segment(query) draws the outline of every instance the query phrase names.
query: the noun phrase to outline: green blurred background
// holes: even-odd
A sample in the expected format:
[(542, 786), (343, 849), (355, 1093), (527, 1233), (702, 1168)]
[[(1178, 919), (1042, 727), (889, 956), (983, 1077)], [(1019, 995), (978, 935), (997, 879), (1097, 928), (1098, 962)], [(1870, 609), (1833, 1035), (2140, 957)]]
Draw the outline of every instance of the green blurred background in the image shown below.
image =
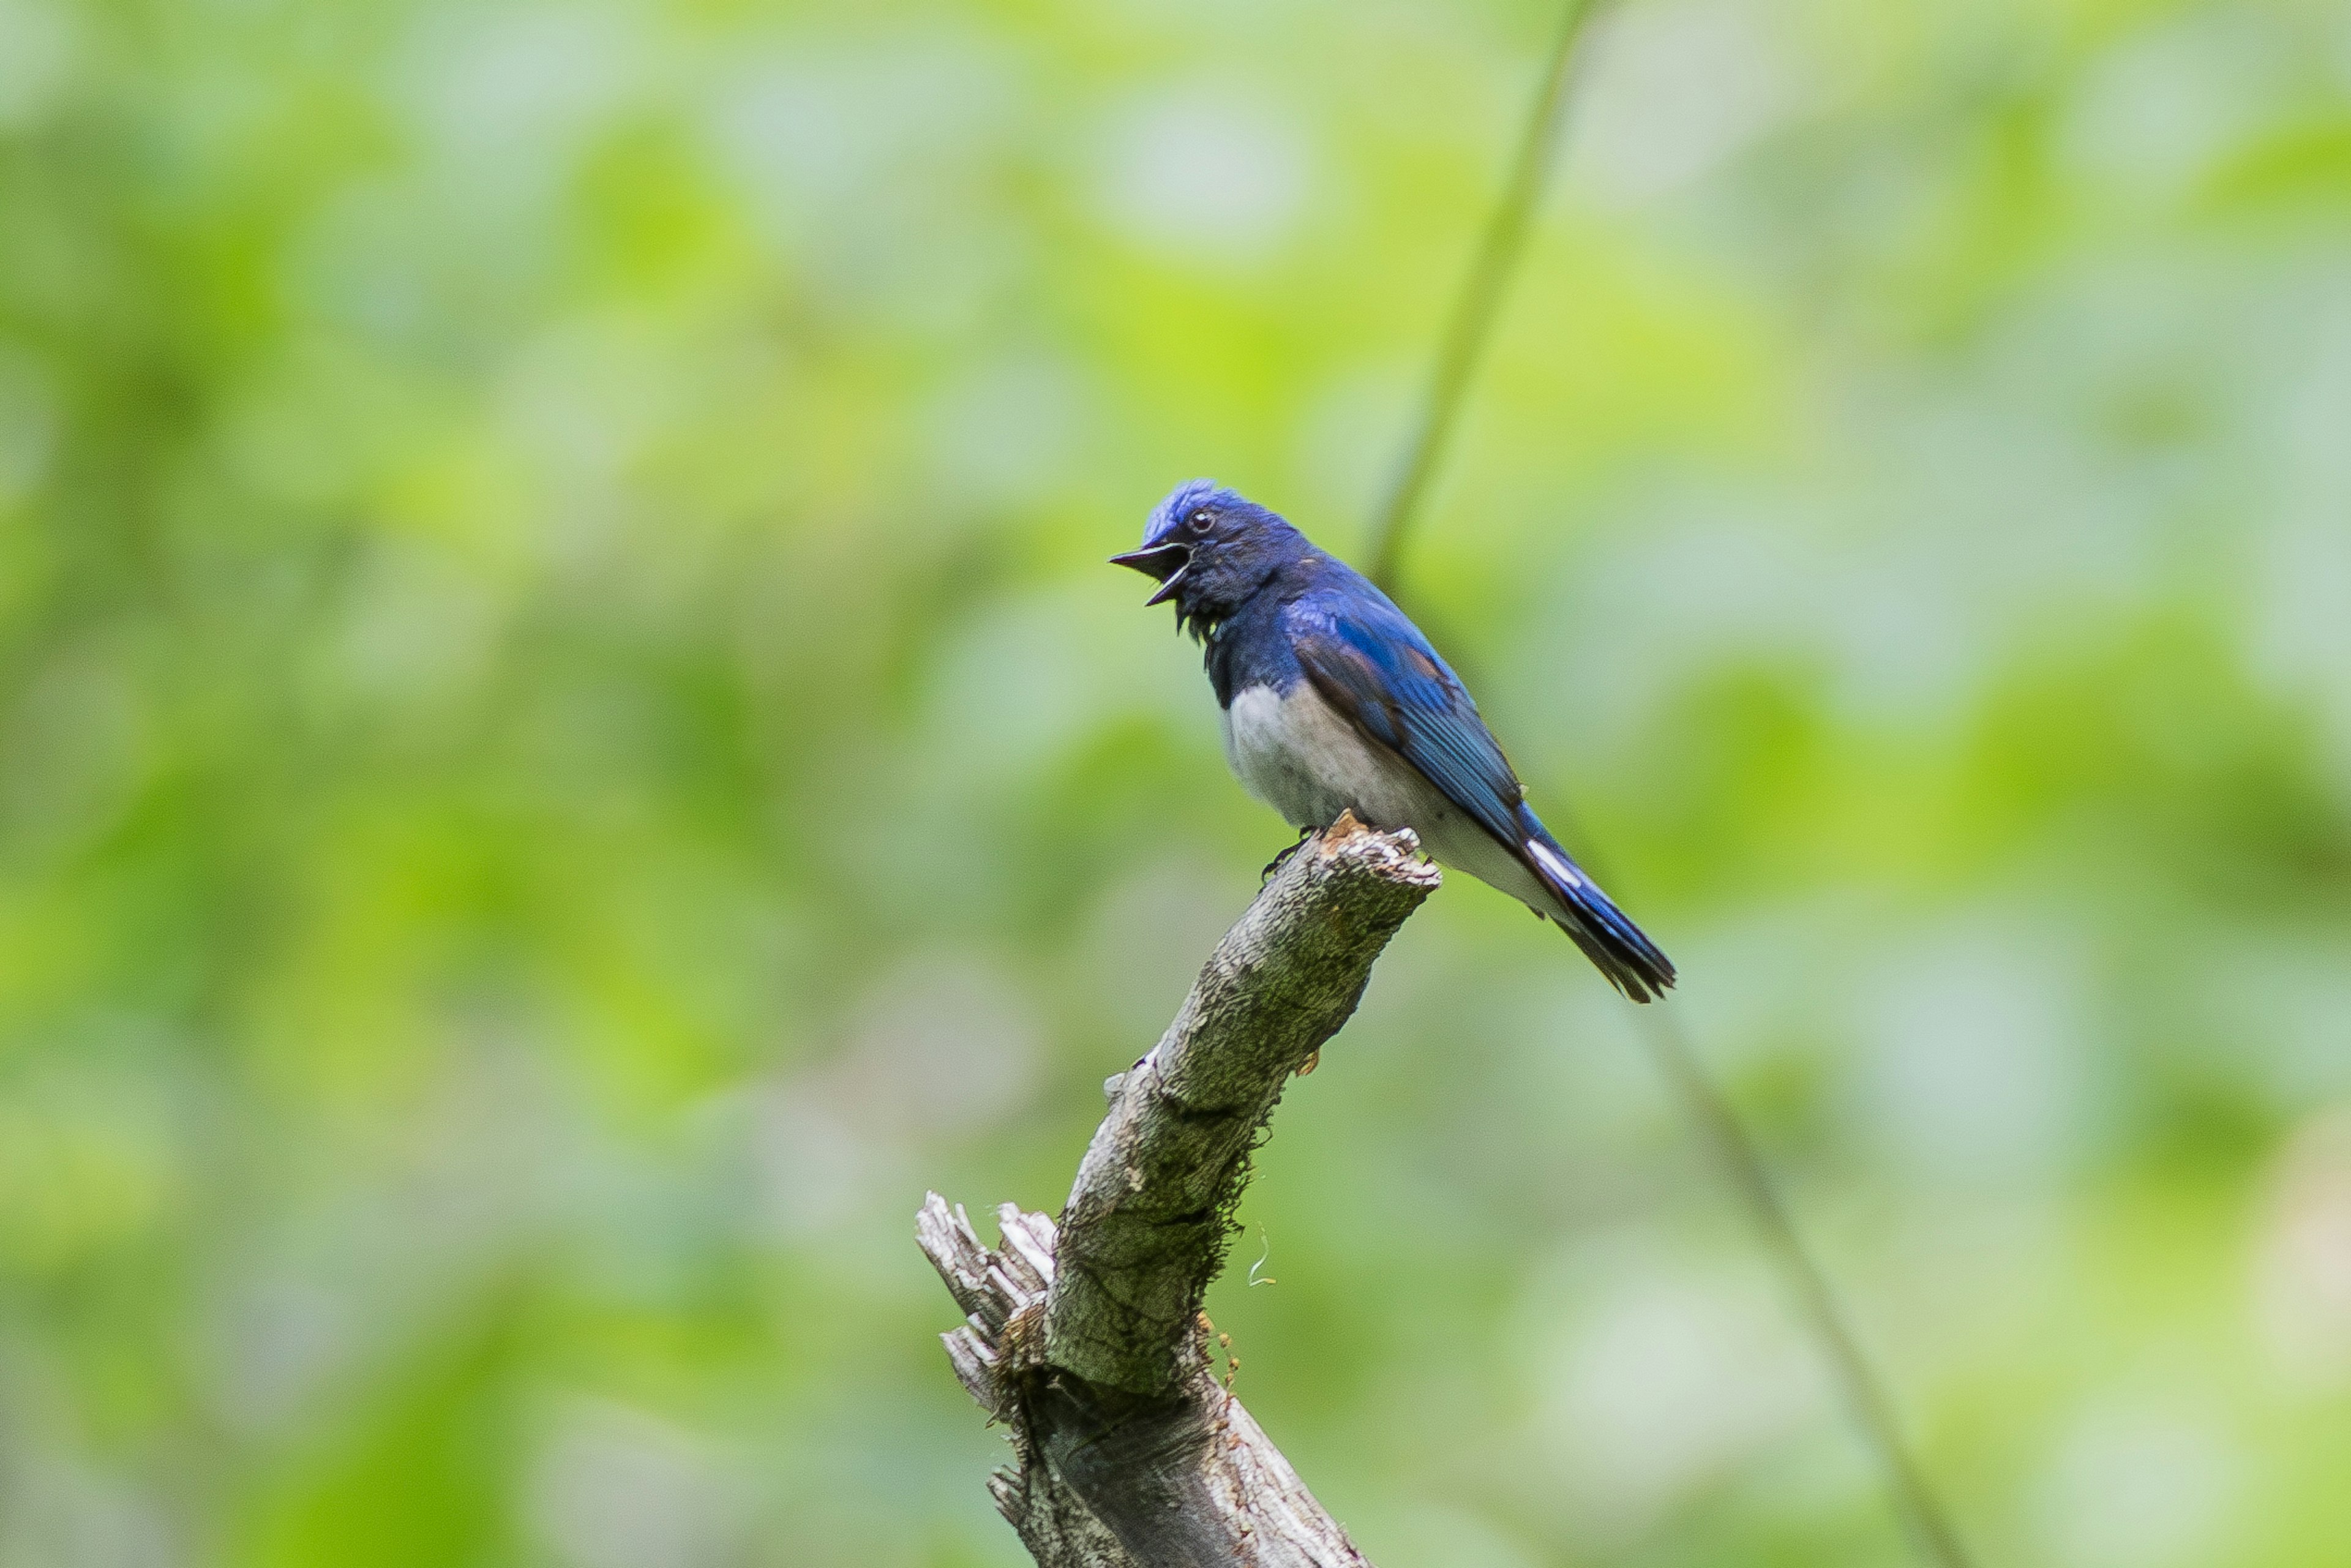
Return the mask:
[[(935, 1337), (955, 1316), (910, 1233), (921, 1194), (1058, 1208), (1112, 1072), (1150, 1043), (1286, 831), (1226, 778), (1197, 655), (1103, 559), (1176, 479), (1213, 473), (1349, 551), (1394, 468), (1427, 357), (1556, 22), (1533, 0), (441, 4), (420, 0), (0, 0), (0, 1565), (22, 1568), (217, 1564), (1016, 1565), (981, 1482), (1006, 1450), (952, 1379)], [(1986, 1563), (2116, 1568), (2351, 1562), (2351, 14), (2336, 0), (1627, 0), (1591, 36), (1560, 176), (1400, 591), (1472, 678), (1532, 790), (1684, 968), (1676, 1007), (1758, 1126)], [(1251, 1407), (1376, 1562), (1465, 1567), (1907, 1563), (1878, 1485), (1753, 1240), (1596, 977), (1499, 895), (1457, 878), (1395, 942), (1354, 1021), (1277, 1118), (1235, 1255), (1277, 1282), (1214, 1291)]]

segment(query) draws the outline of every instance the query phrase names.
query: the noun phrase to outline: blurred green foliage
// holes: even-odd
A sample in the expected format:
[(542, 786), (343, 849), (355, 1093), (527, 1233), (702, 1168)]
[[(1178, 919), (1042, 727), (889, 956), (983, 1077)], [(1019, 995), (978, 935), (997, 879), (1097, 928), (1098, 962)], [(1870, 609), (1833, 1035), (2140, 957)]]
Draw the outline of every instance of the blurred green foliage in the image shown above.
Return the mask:
[[(910, 1239), (921, 1191), (1055, 1207), (1113, 1071), (1149, 1044), (1284, 831), (1225, 778), (1196, 658), (1102, 560), (1173, 480), (1213, 472), (1344, 551), (1359, 542), (1553, 20), (1531, 0), (1191, 4), (0, 0), (0, 1564), (1011, 1565), (980, 1482), (1001, 1454), (938, 1353), (952, 1311)], [(1676, 1003), (1763, 1133), (1988, 1563), (2320, 1565), (2351, 1537), (2351, 21), (2338, 0), (1625, 1), (1593, 37), (1562, 174), (1402, 591), (1472, 678), (1542, 808), (1602, 859), (1687, 977)], [(1904, 1563), (1881, 1493), (1746, 1231), (1589, 970), (1500, 898), (1459, 879), (1403, 933), (1353, 1025), (1289, 1098), (1243, 1215), (1274, 1285), (1223, 1281), (1209, 1306), (1246, 1354), (1240, 1392), (1372, 1556), (1391, 1566)]]

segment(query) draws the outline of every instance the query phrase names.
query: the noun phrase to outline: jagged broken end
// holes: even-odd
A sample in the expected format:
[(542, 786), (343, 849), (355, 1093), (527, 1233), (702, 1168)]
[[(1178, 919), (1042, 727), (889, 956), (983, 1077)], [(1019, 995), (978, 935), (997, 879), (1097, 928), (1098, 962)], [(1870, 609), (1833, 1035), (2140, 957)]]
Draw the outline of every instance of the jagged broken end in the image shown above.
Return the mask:
[(1311, 842), (1317, 860), (1358, 868), (1400, 885), (1419, 890), (1424, 896), (1441, 883), (1442, 874), (1436, 863), (1422, 857), (1420, 841), (1412, 829), (1378, 830), (1364, 823), (1351, 811), (1343, 811), (1338, 819)]

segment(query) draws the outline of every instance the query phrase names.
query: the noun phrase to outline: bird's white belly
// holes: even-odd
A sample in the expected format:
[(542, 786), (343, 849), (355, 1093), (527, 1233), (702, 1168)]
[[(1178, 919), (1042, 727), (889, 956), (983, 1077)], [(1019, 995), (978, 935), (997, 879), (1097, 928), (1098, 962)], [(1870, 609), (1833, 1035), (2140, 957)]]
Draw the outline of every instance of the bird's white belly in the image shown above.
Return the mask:
[(1239, 691), (1222, 716), (1228, 762), (1245, 788), (1298, 828), (1326, 827), (1346, 810), (1373, 827), (1414, 829), (1430, 857), (1478, 878), (1549, 915), (1556, 903), (1516, 857), (1405, 761), (1368, 742), (1303, 680), (1285, 695), (1264, 685)]
[(1376, 751), (1306, 683), (1300, 682), (1285, 695), (1264, 685), (1238, 692), (1222, 717), (1226, 754), (1235, 774), (1249, 791), (1300, 828), (1327, 826), (1343, 810), (1353, 810), (1361, 820), (1384, 826), (1410, 825), (1409, 780), (1398, 776), (1410, 770)]

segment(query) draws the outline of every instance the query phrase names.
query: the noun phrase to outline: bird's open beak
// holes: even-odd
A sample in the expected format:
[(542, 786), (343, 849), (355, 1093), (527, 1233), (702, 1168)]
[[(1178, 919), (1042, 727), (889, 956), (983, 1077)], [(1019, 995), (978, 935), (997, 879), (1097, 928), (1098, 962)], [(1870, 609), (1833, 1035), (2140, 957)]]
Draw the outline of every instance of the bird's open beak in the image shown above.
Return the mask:
[(1108, 563), (1130, 568), (1159, 580), (1161, 585), (1146, 602), (1146, 607), (1162, 602), (1173, 596), (1191, 561), (1191, 546), (1181, 542), (1170, 542), (1110, 557)]

